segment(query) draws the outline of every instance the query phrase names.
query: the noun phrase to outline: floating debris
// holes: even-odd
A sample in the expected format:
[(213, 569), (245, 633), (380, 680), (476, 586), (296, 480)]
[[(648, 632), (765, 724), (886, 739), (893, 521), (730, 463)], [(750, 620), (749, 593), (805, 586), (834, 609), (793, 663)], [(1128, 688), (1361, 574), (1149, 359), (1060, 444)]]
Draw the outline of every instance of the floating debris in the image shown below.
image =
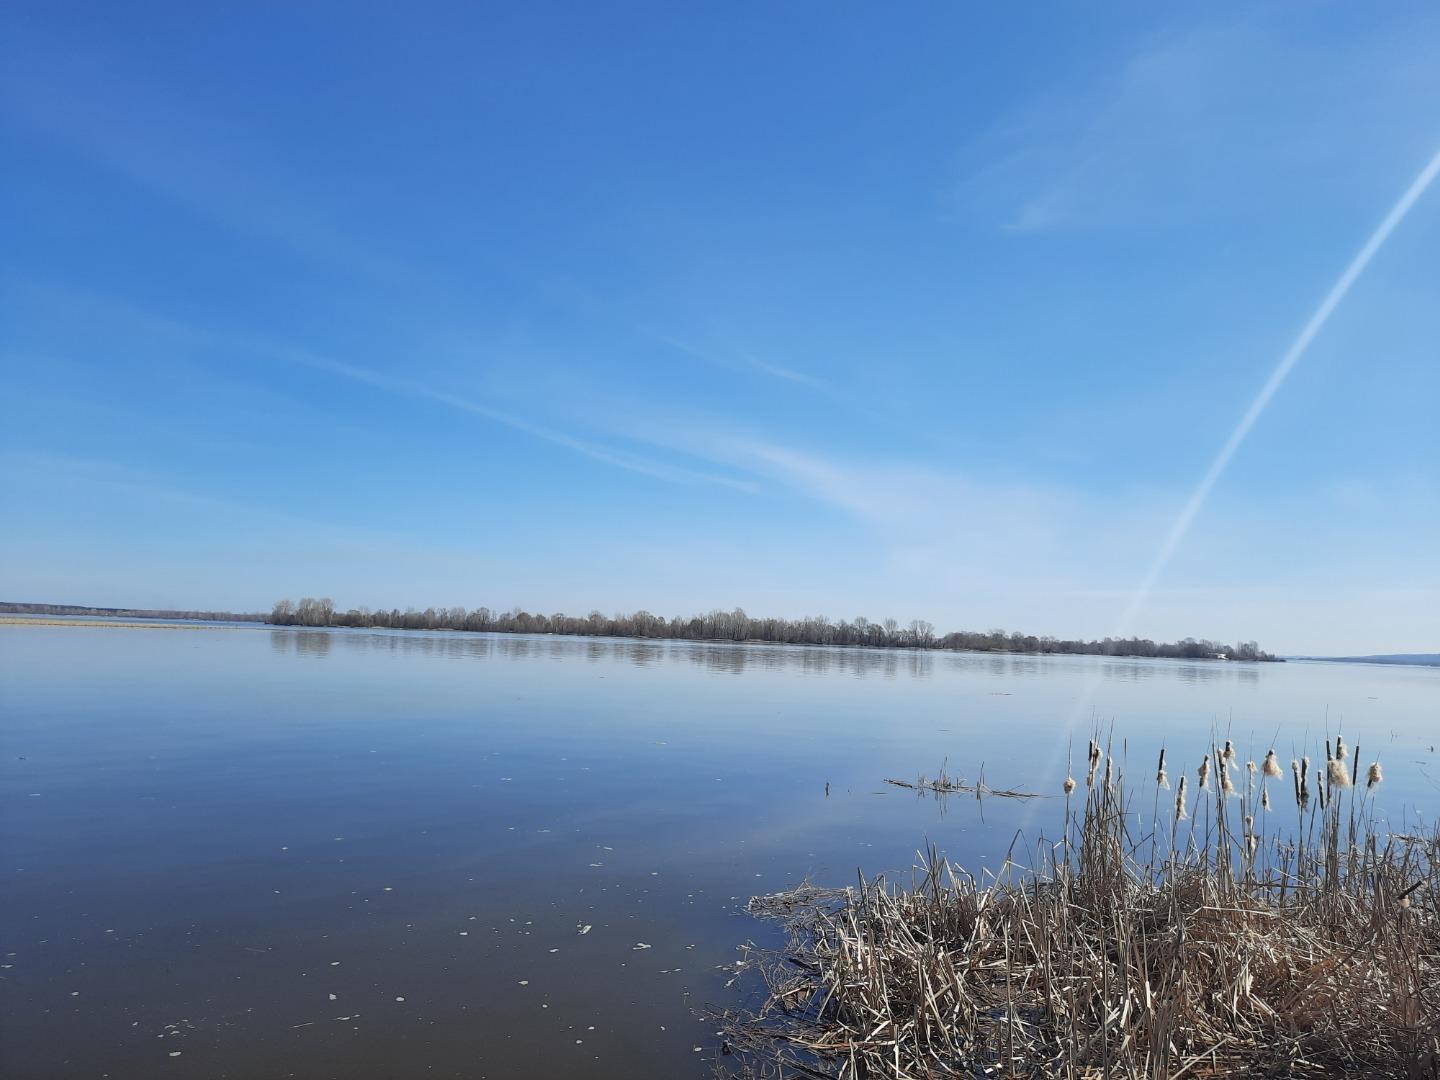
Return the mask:
[(942, 773), (940, 777), (932, 780), (922, 776), (913, 782), (890, 778), (885, 779), (884, 783), (903, 788), (942, 795), (963, 793), (1004, 798), (1032, 799), (1045, 797), (1036, 793), (1014, 790), (993, 788), (981, 781), (973, 785), (962, 779), (949, 777)]

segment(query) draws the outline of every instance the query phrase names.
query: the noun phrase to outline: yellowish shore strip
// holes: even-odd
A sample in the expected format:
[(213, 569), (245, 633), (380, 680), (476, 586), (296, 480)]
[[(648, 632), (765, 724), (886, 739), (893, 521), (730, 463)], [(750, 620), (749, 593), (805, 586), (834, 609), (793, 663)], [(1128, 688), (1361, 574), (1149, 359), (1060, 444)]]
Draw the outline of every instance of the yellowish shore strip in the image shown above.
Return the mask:
[(37, 626), (91, 628), (151, 629), (236, 630), (263, 628), (266, 624), (259, 623), (226, 625), (195, 622), (156, 620), (139, 620), (129, 621), (0, 614), (0, 626)]

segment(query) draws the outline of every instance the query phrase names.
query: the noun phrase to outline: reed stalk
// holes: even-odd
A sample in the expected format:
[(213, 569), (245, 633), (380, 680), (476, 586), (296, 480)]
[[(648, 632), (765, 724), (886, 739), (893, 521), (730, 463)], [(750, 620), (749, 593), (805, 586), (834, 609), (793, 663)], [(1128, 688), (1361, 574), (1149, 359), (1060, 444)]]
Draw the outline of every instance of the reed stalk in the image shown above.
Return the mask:
[[(1120, 760), (1107, 761), (1108, 783), (1093, 783), (1102, 753), (1092, 740), (1085, 792), (1067, 777), (1065, 841), (1037, 844), (1032, 870), (1007, 857), (1002, 870), (979, 879), (928, 848), (908, 888), (862, 877), (848, 889), (807, 886), (750, 901), (751, 913), (781, 923), (790, 943), (779, 951), (750, 948), (740, 968), (763, 977), (764, 1003), (755, 1010), (720, 1014), (728, 1052), (720, 1069), (730, 1076), (865, 1078), (1035, 1077), (1132, 1078), (1245, 1076), (1435, 1078), (1440, 1069), (1440, 834), (1385, 834), (1353, 787), (1348, 810), (1326, 771), (1317, 771), (1319, 798), (1312, 804), (1305, 787), (1309, 760), (1292, 766), (1299, 819), (1293, 831), (1257, 824), (1250, 790), (1228, 812), (1224, 781), (1235, 755), (1211, 748), (1223, 788), (1192, 807), (1206, 842), (1178, 844), (1178, 824), (1186, 815), (1186, 775), (1182, 772), (1170, 821), (1170, 849), (1157, 864), (1152, 834), (1131, 835), (1138, 822)], [(1382, 780), (1378, 762), (1365, 773), (1366, 793)], [(1281, 772), (1271, 753), (1260, 771), (1268, 778)], [(1209, 756), (1196, 775), (1202, 790), (1208, 786)], [(1262, 779), (1261, 807), (1270, 808)]]

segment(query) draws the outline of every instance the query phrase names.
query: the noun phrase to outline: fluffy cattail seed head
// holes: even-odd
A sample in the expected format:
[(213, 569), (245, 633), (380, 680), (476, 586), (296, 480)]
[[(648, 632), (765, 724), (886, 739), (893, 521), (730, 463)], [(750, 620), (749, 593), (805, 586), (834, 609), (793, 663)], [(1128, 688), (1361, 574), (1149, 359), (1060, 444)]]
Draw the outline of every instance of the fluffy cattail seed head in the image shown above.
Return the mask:
[(1175, 805), (1175, 821), (1185, 820), (1188, 816), (1186, 809), (1183, 788), (1177, 794)]
[(1347, 749), (1342, 737), (1337, 737), (1335, 747), (1335, 757), (1343, 761), (1347, 756)]
[(1073, 777), (1067, 776), (1063, 784), (1064, 793), (1068, 798), (1074, 791), (1076, 786), (1076, 782)]
[(1343, 788), (1351, 786), (1351, 779), (1347, 765), (1343, 757), (1338, 756), (1327, 762), (1327, 778), (1329, 783), (1336, 787)]
[(1273, 747), (1267, 754), (1262, 764), (1262, 770), (1266, 776), (1274, 777), (1278, 777), (1282, 775)]
[(1220, 788), (1223, 794), (1227, 796), (1234, 795), (1236, 790), (1230, 776), (1230, 771), (1228, 763), (1222, 761), (1219, 771), (1220, 781)]
[(1262, 788), (1262, 795), (1261, 802), (1262, 810), (1268, 812), (1270, 809), (1270, 798), (1268, 794), (1268, 789)]
[(1169, 789), (1170, 785), (1168, 779), (1168, 775), (1162, 766), (1157, 775), (1157, 786), (1161, 789)]
[(1249, 774), (1253, 777), (1257, 771), (1257, 765), (1255, 761), (1251, 760), (1246, 762), (1246, 768)]
[(1223, 752), (1223, 760), (1226, 762), (1232, 761), (1235, 757), (1235, 753), (1232, 741), (1228, 739), (1225, 742)]
[(1205, 755), (1197, 772), (1199, 785), (1202, 790), (1208, 789), (1210, 766), (1209, 755)]
[(1368, 769), (1367, 776), (1367, 790), (1383, 782), (1383, 777), (1380, 762), (1372, 762)]

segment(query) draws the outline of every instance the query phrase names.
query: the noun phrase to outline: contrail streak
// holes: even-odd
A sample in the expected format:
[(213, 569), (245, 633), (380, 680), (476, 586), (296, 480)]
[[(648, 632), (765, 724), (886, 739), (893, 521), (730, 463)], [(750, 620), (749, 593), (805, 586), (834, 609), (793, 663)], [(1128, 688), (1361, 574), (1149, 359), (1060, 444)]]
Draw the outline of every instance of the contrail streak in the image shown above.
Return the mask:
[(1279, 362), (1219, 451), (1176, 519), (1120, 619), (1115, 636), (1126, 636), (1150, 592), (1184, 539), (1199, 512), (1240, 446), (1290, 373), (1385, 242), (1440, 173), (1440, 152), (1436, 152), (1342, 273)]
[[(1440, 151), (1436, 152), (1401, 196), (1335, 282), (1255, 396), (1179, 513), (1123, 612), (1112, 637), (1126, 637), (1154, 587), (1188, 533), (1194, 521), (1239, 448), (1285, 380), (1386, 241), (1440, 173)], [(1100, 674), (1090, 675), (1064, 728), (1067, 736), (1092, 705)], [(1044, 779), (1054, 774), (1060, 746), (1057, 739)]]

